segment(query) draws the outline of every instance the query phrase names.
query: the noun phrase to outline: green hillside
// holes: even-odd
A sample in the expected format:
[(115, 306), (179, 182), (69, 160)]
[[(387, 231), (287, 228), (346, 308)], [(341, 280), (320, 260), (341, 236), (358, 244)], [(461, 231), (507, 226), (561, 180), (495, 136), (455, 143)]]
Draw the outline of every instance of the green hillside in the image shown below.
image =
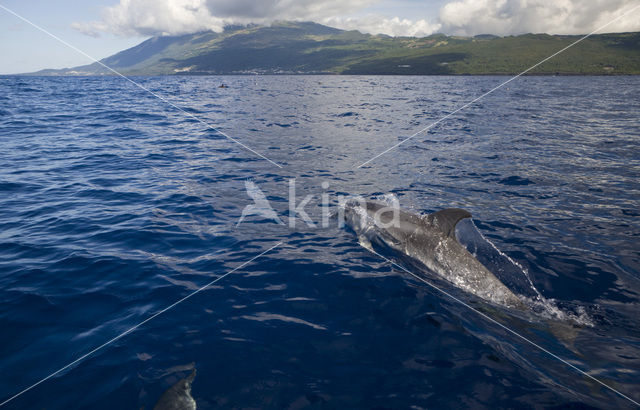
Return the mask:
[[(454, 37), (438, 34), (423, 38), (397, 37), (363, 34), (356, 31), (345, 31), (312, 23), (295, 23), (283, 22), (269, 26), (229, 27), (222, 33), (207, 32), (171, 37), (154, 37), (134, 47), (102, 60), (103, 63), (127, 75), (277, 74), (403, 74), (410, 75), (511, 74), (518, 73), (576, 41), (581, 37), (537, 34), (503, 37), (484, 35), (472, 37)], [(640, 33), (622, 33), (592, 36), (532, 70), (529, 74), (640, 74)], [(93, 75), (110, 74), (98, 63), (70, 69), (40, 71), (37, 75)]]

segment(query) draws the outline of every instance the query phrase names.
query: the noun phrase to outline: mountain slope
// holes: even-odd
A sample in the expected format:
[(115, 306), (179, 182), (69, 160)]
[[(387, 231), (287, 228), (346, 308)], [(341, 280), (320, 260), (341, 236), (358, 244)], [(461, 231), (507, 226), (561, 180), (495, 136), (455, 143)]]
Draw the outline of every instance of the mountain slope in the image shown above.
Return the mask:
[[(314, 23), (299, 23), (284, 22), (268, 26), (230, 26), (222, 33), (207, 32), (171, 37), (154, 37), (134, 47), (102, 60), (104, 64), (124, 74), (131, 75), (287, 73), (380, 74), (511, 74), (520, 72), (579, 39), (580, 36), (527, 35), (503, 37), (484, 35), (473, 37), (451, 37), (439, 34), (423, 38), (377, 36), (341, 30)], [(640, 74), (640, 33), (622, 33), (592, 36), (531, 71), (530, 74)], [(33, 74), (44, 75), (98, 75), (110, 73), (98, 63), (85, 66), (60, 70), (45, 70)]]

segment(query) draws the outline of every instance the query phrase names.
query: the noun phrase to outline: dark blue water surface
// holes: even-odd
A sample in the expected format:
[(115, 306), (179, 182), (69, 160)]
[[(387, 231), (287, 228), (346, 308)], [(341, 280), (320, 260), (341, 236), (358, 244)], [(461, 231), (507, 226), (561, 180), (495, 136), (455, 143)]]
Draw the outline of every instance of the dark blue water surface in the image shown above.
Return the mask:
[[(441, 283), (452, 295), (638, 402), (640, 395), (640, 77), (531, 77), (518, 79), (362, 168), (357, 166), (507, 79), (498, 77), (246, 77), (136, 77), (140, 84), (281, 165), (281, 169), (121, 78), (0, 78), (0, 401), (4, 401), (166, 307), (280, 242), (279, 247), (6, 404), (6, 408), (151, 409), (165, 389), (197, 368), (192, 393), (200, 408), (476, 408), (633, 407), (633, 403), (364, 249), (351, 232), (332, 222), (322, 227), (322, 194), (333, 204), (339, 195), (396, 195), (402, 206), (421, 213), (458, 206), (474, 214), (475, 233), (487, 239), (474, 248), (478, 258), (491, 266), (490, 243), (515, 263), (502, 280), (516, 285), (528, 277), (543, 297), (531, 301), (532, 312), (511, 312)], [(259, 186), (287, 226), (252, 215), (236, 227), (244, 206), (252, 203), (244, 187), (247, 179)], [(314, 195), (304, 209), (318, 225), (310, 228), (299, 217), (295, 228), (288, 227), (290, 182), (294, 177), (298, 205), (306, 195)]]

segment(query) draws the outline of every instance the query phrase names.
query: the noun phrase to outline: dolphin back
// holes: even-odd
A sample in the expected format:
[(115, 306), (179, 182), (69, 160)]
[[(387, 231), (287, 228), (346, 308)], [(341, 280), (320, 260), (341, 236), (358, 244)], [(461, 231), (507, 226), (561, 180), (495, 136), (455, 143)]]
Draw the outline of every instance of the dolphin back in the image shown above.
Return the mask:
[(156, 405), (154, 406), (154, 410), (196, 410), (196, 403), (191, 394), (191, 385), (196, 375), (196, 369), (193, 369), (192, 373), (187, 377), (180, 380), (163, 393)]

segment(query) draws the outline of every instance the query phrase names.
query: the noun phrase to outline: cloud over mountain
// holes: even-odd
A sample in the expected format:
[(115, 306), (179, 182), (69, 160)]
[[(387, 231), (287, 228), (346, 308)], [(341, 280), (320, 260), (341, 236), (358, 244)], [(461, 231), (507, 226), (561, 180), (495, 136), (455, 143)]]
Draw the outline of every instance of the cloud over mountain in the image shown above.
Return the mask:
[[(597, 29), (636, 7), (639, 2), (631, 0), (464, 0), (453, 0), (444, 5), (440, 11), (439, 18), (443, 31), (449, 34), (472, 35), (487, 33), (501, 35), (532, 33), (571, 34), (585, 34)], [(640, 8), (606, 27), (604, 32), (640, 31)]]
[(441, 28), (441, 24), (423, 19), (416, 20), (404, 19), (397, 17), (390, 18), (378, 15), (371, 14), (360, 17), (332, 17), (321, 20), (321, 23), (334, 27), (349, 30), (360, 30), (358, 31), (374, 34), (385, 34), (393, 36), (409, 36), (422, 37), (432, 34)]
[[(385, 34), (397, 36), (424, 36), (437, 32), (461, 35), (472, 35), (484, 33), (503, 35), (527, 33), (576, 34), (588, 33), (630, 10), (638, 4), (635, 0), (509, 0), (448, 0), (434, 17), (420, 16), (410, 19), (374, 14), (362, 14), (369, 7), (382, 0), (121, 0), (118, 4), (105, 8), (100, 21), (74, 24), (75, 28), (89, 35), (97, 35), (101, 32), (109, 32), (125, 36), (175, 35), (207, 30), (221, 31), (228, 24), (267, 24), (279, 20), (314, 21), (345, 29), (354, 29), (374, 34)], [(605, 28), (607, 32), (640, 31), (640, 8)]]
[(206, 30), (221, 31), (226, 25), (255, 23), (260, 24), (267, 24), (277, 20), (316, 21), (357, 11), (378, 1), (379, 0), (120, 0), (119, 4), (103, 9), (102, 21), (86, 23), (75, 23), (73, 27), (89, 35), (95, 35), (100, 32), (109, 32), (124, 36), (135, 35), (176, 35)]

